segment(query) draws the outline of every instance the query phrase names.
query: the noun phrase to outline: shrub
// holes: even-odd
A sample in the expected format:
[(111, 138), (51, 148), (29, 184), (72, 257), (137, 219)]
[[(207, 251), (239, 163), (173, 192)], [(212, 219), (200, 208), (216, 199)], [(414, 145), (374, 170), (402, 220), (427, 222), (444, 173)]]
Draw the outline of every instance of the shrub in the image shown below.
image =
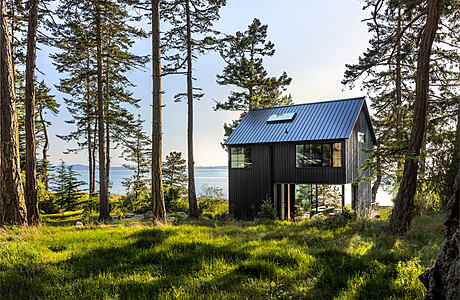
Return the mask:
[(203, 191), (198, 200), (198, 207), (201, 213), (214, 215), (221, 212), (228, 212), (228, 203), (226, 199), (224, 199), (223, 192), (222, 188), (217, 187), (213, 186), (208, 186), (203, 186)]
[(273, 206), (271, 198), (267, 196), (266, 199), (264, 199), (260, 210), (258, 214), (259, 218), (264, 219), (270, 220), (274, 220), (277, 218), (276, 215), (276, 211)]

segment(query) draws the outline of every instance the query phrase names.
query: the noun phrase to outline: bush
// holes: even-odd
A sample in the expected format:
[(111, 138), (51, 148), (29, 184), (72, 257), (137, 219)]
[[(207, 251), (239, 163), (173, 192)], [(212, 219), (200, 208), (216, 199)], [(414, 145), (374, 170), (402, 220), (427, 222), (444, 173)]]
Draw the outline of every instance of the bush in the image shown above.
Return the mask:
[(277, 218), (276, 210), (274, 209), (271, 198), (270, 197), (266, 197), (261, 206), (261, 209), (258, 214), (259, 218), (263, 219), (272, 220), (276, 220)]
[(202, 214), (211, 214), (212, 216), (218, 213), (224, 212), (228, 212), (228, 201), (224, 198), (222, 188), (217, 187), (213, 186), (208, 186), (204, 185), (203, 188), (203, 192), (200, 196), (198, 200), (198, 208)]

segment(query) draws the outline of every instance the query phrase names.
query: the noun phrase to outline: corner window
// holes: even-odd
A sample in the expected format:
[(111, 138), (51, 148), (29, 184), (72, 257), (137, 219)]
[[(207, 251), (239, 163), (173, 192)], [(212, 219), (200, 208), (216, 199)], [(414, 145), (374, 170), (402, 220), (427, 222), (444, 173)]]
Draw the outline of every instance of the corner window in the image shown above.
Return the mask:
[(300, 144), (296, 145), (296, 168), (314, 167), (342, 167), (341, 154), (341, 143), (335, 143), (333, 144)]
[(235, 148), (231, 148), (231, 168), (248, 168), (252, 166), (252, 149), (249, 147), (233, 147)]
[(363, 132), (358, 132), (358, 142), (361, 143), (365, 143), (365, 133)]

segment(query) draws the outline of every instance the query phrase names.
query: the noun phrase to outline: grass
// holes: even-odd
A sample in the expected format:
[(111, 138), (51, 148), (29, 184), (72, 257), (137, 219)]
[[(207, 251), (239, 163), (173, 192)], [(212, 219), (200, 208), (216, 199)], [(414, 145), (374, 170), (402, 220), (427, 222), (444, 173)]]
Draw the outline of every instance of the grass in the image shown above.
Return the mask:
[(318, 219), (303, 223), (275, 222), (232, 222), (222, 223), (210, 220), (187, 221), (181, 225), (156, 228), (146, 223), (134, 223), (87, 226), (82, 230), (66, 226), (43, 226), (35, 228), (18, 228), (0, 229), (0, 299), (258, 299), (424, 299), (425, 289), (416, 277), (433, 263), (443, 237), (442, 214), (414, 218), (413, 228), (404, 240), (379, 234), (379, 227), (387, 221), (360, 219), (339, 224), (328, 220)]

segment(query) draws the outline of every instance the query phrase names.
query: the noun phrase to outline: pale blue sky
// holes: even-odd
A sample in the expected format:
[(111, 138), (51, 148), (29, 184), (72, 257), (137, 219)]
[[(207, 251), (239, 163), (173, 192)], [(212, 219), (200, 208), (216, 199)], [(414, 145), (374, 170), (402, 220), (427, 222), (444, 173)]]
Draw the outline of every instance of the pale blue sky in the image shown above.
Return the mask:
[[(284, 70), (293, 80), (287, 91), (296, 103), (344, 98), (359, 96), (365, 94), (357, 88), (351, 91), (344, 89), (340, 82), (343, 77), (346, 63), (354, 63), (366, 48), (369, 37), (365, 23), (360, 22), (367, 16), (362, 10), (362, 1), (354, 0), (326, 0), (322, 1), (304, 0), (228, 0), (228, 5), (222, 9), (221, 20), (214, 26), (220, 31), (232, 34), (239, 30), (245, 30), (255, 17), (259, 18), (263, 24), (268, 24), (268, 39), (274, 42), (276, 51), (275, 56), (265, 59), (265, 67), (270, 75), (279, 76)], [(197, 166), (227, 165), (226, 152), (220, 147), (223, 137), (223, 124), (237, 117), (240, 113), (232, 112), (213, 111), (214, 100), (224, 101), (232, 88), (216, 85), (216, 75), (222, 71), (224, 63), (216, 53), (210, 53), (194, 61), (194, 76), (197, 80), (195, 84), (203, 89), (205, 96), (195, 104), (195, 162)], [(166, 106), (163, 110), (163, 152), (164, 156), (171, 151), (181, 151), (186, 156), (186, 103), (173, 103), (173, 96), (178, 92), (185, 90), (185, 76), (176, 76), (163, 78), (164, 97), (163, 101)], [(63, 104), (59, 116), (51, 118), (52, 125), (49, 129), (51, 139), (50, 144), (50, 160), (55, 163), (63, 160), (68, 163), (87, 163), (87, 152), (63, 155), (66, 148), (75, 147), (75, 143), (67, 143), (57, 138), (55, 134), (64, 134), (72, 130), (72, 125), (65, 124), (65, 120), (71, 119)], [(132, 111), (136, 116), (139, 112), (146, 121), (146, 129), (150, 134), (151, 120), (151, 64), (144, 71), (131, 72), (128, 77), (137, 85), (132, 90), (135, 96), (141, 99), (141, 109)], [(37, 65), (45, 75), (40, 75), (52, 89), (61, 104), (63, 95), (57, 92), (53, 85), (57, 83), (60, 75), (55, 70), (48, 55), (53, 50), (45, 47), (38, 52)], [(149, 54), (151, 50), (150, 39), (136, 42), (135, 53)], [(113, 150), (112, 161), (115, 167), (124, 163), (119, 150)]]

